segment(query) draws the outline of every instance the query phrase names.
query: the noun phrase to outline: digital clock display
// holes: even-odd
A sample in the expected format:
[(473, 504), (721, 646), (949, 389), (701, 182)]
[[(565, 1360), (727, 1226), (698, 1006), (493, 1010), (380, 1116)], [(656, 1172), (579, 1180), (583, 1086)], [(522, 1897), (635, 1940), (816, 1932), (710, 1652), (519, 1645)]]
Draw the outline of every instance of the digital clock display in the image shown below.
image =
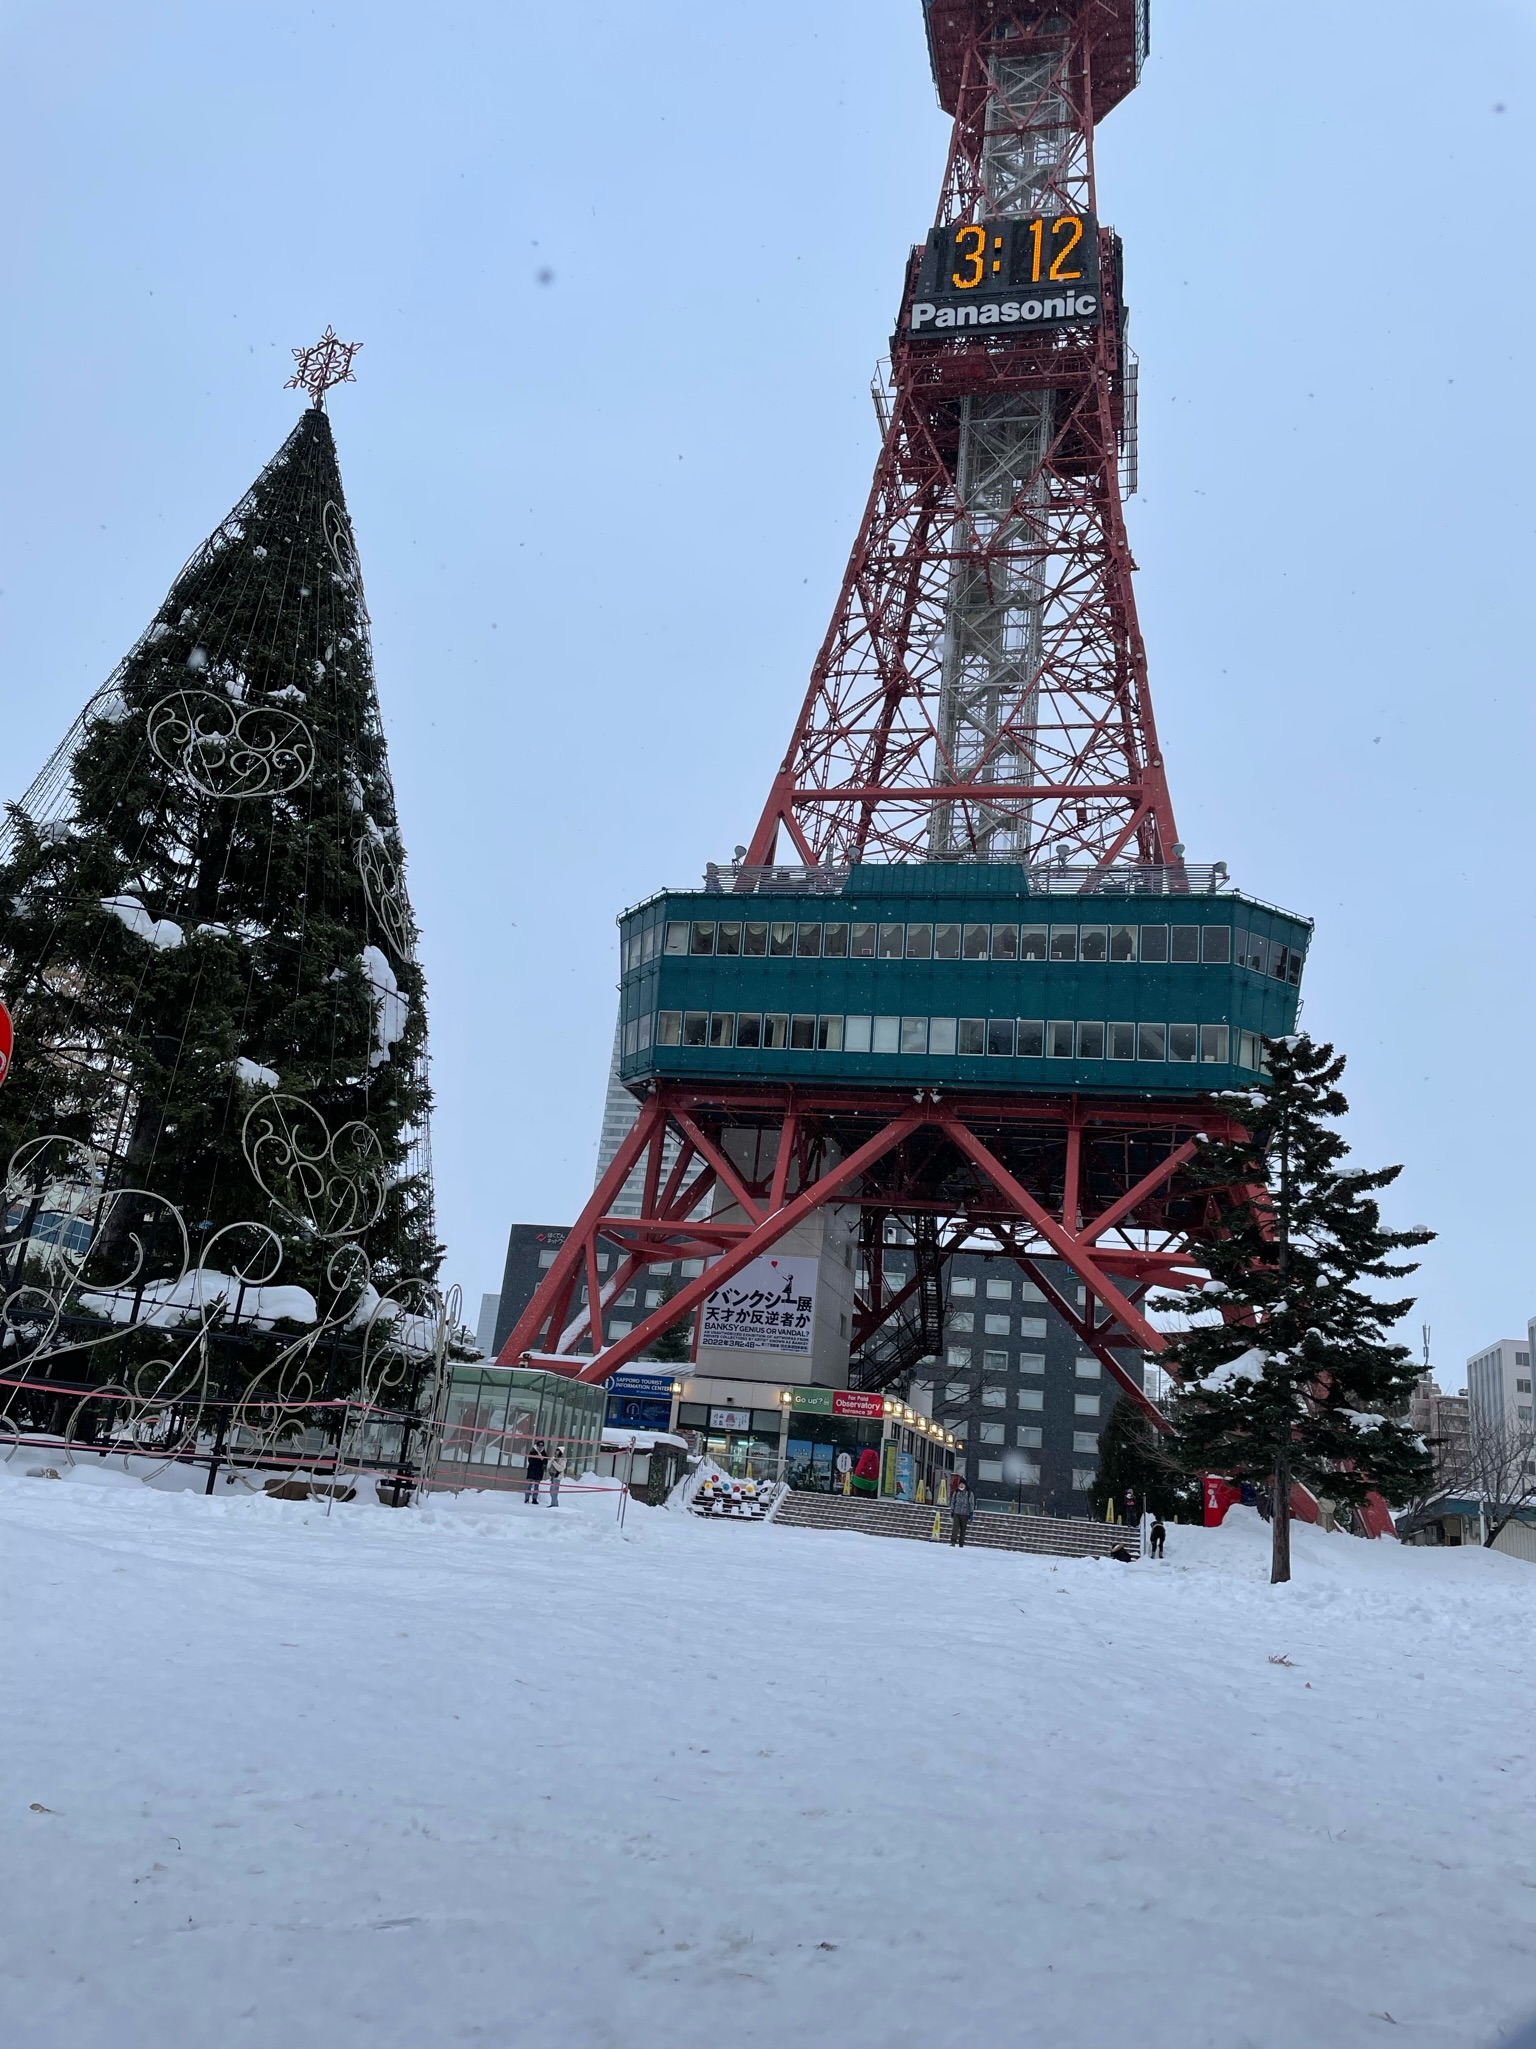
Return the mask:
[(1090, 214), (1071, 214), (948, 225), (930, 231), (906, 328), (912, 336), (952, 336), (957, 330), (1055, 326), (1097, 323), (1101, 307), (1097, 224)]

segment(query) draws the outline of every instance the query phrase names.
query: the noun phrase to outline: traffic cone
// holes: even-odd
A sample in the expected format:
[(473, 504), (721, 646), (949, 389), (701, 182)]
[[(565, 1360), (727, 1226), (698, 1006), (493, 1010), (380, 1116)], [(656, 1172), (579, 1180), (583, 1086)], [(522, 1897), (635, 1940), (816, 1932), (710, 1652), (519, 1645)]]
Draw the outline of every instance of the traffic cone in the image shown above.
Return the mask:
[(941, 1511), (936, 1508), (931, 1531), (931, 1537), (933, 1541), (942, 1541), (942, 1528)]

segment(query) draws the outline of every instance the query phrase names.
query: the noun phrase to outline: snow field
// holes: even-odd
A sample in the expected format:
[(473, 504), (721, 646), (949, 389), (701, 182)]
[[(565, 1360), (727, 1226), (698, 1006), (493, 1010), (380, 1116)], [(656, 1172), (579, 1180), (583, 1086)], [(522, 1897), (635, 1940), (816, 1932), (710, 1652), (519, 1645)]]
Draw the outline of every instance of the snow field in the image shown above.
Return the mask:
[(1536, 1569), (1492, 1554), (1415, 1551), (1297, 1529), (1294, 1585), (1267, 1587), (1267, 1534), (1248, 1511), (1217, 1532), (1171, 1529), (1168, 1565), (1073, 1562), (692, 1519), (579, 1495), (556, 1511), (468, 1495), (418, 1513), (157, 1492), (89, 1463), (62, 1482), (0, 1477), (6, 1902), (0, 2026), (9, 2049), (242, 2049), (478, 2043), (625, 2044), (1051, 2045), (1051, 2049), (1350, 2049), (1371, 2041), (1477, 2049), (1536, 2007), (1536, 1791), (1527, 1689)]

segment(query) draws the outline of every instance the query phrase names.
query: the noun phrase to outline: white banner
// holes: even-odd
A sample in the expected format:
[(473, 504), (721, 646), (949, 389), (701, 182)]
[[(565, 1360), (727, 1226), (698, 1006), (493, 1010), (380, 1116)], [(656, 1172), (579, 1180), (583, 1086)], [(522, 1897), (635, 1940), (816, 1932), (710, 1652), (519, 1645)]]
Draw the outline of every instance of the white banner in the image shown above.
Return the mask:
[(700, 1346), (810, 1355), (818, 1265), (814, 1255), (781, 1254), (756, 1258), (705, 1298)]

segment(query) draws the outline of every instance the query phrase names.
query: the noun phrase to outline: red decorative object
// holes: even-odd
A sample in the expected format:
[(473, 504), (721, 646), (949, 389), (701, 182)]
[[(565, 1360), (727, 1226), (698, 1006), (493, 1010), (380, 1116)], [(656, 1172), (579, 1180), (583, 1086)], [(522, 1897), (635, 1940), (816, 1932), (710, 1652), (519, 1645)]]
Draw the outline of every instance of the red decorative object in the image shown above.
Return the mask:
[(0, 1002), (0, 1084), (3, 1084), (8, 1075), (13, 1048), (13, 1031), (11, 1018), (3, 1002)]

